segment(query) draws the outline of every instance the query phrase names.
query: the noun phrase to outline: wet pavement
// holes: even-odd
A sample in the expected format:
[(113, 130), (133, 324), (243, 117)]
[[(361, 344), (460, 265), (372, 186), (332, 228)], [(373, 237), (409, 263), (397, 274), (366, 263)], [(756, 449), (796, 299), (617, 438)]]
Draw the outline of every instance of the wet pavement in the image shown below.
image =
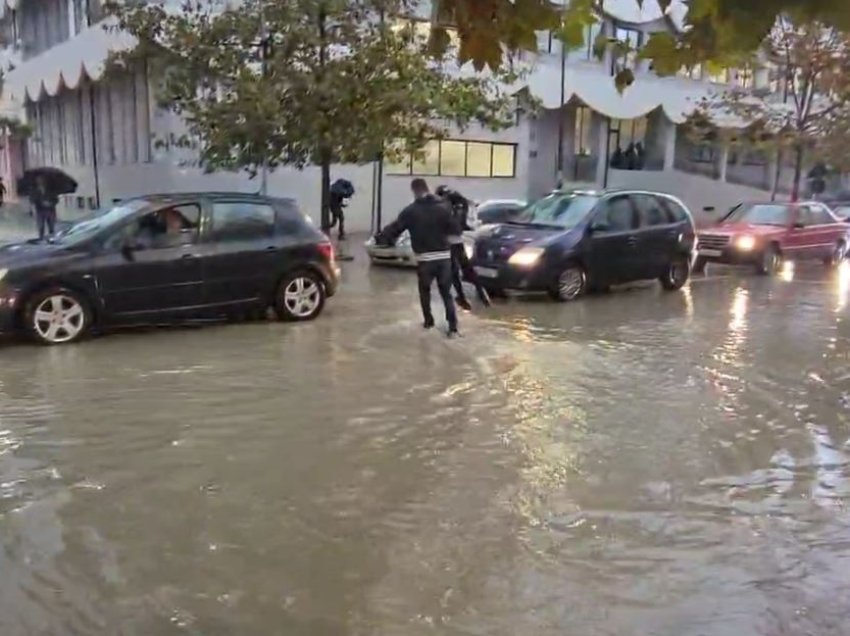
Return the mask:
[(850, 331), (847, 319), (850, 271), (830, 275), (813, 266), (771, 281), (733, 270), (715, 270), (677, 294), (643, 285), (563, 306), (535, 299), (513, 300), (463, 318), (464, 338), (454, 341), (420, 330), (412, 272), (367, 269), (361, 261), (346, 265), (346, 285), (318, 322), (300, 325), (261, 323), (152, 330), (115, 334), (63, 349), (11, 344), (0, 347), (0, 635), (27, 635), (448, 635), (716, 636), (845, 635), (850, 633)]

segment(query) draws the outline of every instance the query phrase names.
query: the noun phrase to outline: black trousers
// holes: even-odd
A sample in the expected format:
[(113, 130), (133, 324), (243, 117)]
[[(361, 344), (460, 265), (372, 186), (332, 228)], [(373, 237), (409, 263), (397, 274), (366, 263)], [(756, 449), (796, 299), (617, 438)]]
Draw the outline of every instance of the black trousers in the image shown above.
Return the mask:
[(482, 285), (466, 253), (465, 246), (462, 244), (451, 244), (452, 268), (452, 282), (456, 292), (457, 298), (461, 301), (465, 301), (466, 298), (463, 287), (463, 279), (469, 281), (475, 288), (480, 300), (486, 303), (487, 296), (486, 291), (483, 291)]
[(331, 218), (331, 222), (329, 230), (339, 224), (338, 235), (341, 240), (345, 235), (344, 222), (345, 224), (344, 212), (342, 207), (330, 206)]
[(36, 218), (39, 236), (39, 239), (43, 240), (47, 234), (47, 236), (53, 236), (55, 230), (56, 214), (56, 209), (36, 210)]
[(451, 271), (451, 263), (449, 259), (421, 262), (417, 265), (419, 293), (423, 317), (426, 323), (433, 324), (434, 318), (431, 309), (431, 291), (432, 283), (436, 280), (439, 292), (445, 307), (446, 319), (450, 330), (456, 330), (458, 325), (456, 309), (451, 293), (452, 276)]

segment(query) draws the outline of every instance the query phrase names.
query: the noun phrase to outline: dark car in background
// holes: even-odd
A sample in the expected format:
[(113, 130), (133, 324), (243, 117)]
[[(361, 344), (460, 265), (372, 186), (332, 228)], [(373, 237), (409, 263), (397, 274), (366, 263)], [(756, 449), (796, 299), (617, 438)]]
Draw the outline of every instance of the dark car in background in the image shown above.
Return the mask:
[(62, 344), (82, 338), (93, 326), (153, 324), (221, 315), (273, 307), (281, 319), (297, 321), (311, 320), (321, 313), (327, 297), (334, 295), (339, 281), (333, 247), (291, 200), (234, 193), (160, 194), (124, 201), (104, 214), (75, 224), (49, 242), (17, 243), (0, 247), (0, 331), (23, 330), (43, 344)]
[(516, 217), (527, 204), (525, 201), (514, 199), (493, 199), (482, 202), (476, 206), (475, 215), (479, 225), (504, 223), (509, 221)]
[(573, 300), (589, 289), (647, 279), (658, 279), (666, 290), (680, 289), (688, 281), (695, 240), (695, 230), (692, 215), (682, 202), (671, 196), (655, 192), (631, 190), (593, 191), (557, 191), (525, 208), (523, 212), (507, 223), (482, 229), (476, 236), (473, 264), (477, 273), (489, 291), (498, 294), (506, 290), (529, 292), (544, 291), (560, 302)]
[(709, 262), (753, 266), (759, 274), (772, 275), (778, 272), (783, 260), (817, 260), (834, 267), (845, 259), (850, 241), (848, 234), (850, 227), (833, 213), (827, 206), (820, 202), (784, 203), (756, 203), (740, 204), (716, 225), (701, 231), (698, 238), (698, 255), (693, 269), (701, 273)]

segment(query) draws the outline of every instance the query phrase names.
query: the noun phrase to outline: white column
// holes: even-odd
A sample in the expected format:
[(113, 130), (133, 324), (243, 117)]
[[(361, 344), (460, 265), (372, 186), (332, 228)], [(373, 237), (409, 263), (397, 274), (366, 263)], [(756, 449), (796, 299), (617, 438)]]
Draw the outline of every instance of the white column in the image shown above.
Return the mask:
[(609, 137), (609, 125), (608, 118), (604, 116), (593, 114), (597, 119), (597, 155), (598, 159), (596, 169), (596, 184), (601, 187), (605, 185), (605, 175), (607, 170), (609, 170), (608, 164), (610, 160), (608, 151)]
[(665, 117), (665, 129), (664, 162), (663, 167), (664, 171), (672, 171), (675, 167), (675, 160), (677, 136), (677, 128), (676, 124)]
[(729, 155), (729, 146), (728, 142), (722, 141), (720, 149), (718, 172), (718, 180), (725, 183), (727, 180), (727, 175)]

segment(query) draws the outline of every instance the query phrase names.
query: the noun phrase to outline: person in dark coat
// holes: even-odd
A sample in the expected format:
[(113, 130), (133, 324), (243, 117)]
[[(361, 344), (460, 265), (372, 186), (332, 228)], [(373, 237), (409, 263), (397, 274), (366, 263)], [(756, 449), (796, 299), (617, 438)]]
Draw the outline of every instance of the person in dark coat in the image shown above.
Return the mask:
[(5, 197), (7, 193), (7, 190), (5, 185), (2, 179), (0, 179), (0, 207), (2, 207), (3, 206)]
[(346, 237), (344, 225), (344, 209), (346, 205), (345, 201), (351, 197), (354, 193), (353, 185), (348, 181), (344, 179), (339, 179), (330, 187), (330, 196), (329, 205), (331, 216), (331, 223), (328, 231), (339, 224), (338, 235), (338, 240), (344, 240)]
[(473, 285), (480, 300), (485, 306), (490, 306), (491, 302), (488, 293), (481, 283), (466, 253), (462, 232), (471, 230), (468, 221), (470, 202), (460, 193), (445, 186), (438, 186), (436, 194), (450, 205), (455, 222), (460, 229), (462, 233), (449, 237), (452, 265), (452, 280), (456, 295), (456, 301), (459, 306), (468, 311), (473, 308), (466, 297), (463, 285), (464, 278)]
[(420, 178), (415, 178), (410, 185), (416, 201), (404, 209), (395, 221), (381, 231), (381, 240), (393, 244), (405, 230), (410, 234), (412, 247), (417, 260), (418, 286), (423, 319), (423, 328), (428, 329), (433, 328), (435, 323), (431, 308), (431, 287), (435, 280), (444, 304), (449, 337), (458, 334), (458, 321), (454, 301), (451, 294), (452, 276), (449, 237), (460, 234), (460, 230), (447, 204), (441, 199), (430, 193), (426, 182)]
[(625, 169), (630, 170), (635, 170), (637, 163), (637, 154), (634, 143), (630, 143), (625, 151), (624, 156)]
[(44, 177), (39, 177), (36, 181), (34, 190), (30, 197), (31, 203), (34, 209), (40, 241), (48, 237), (52, 237), (55, 231), (56, 216), (57, 218), (56, 208), (58, 204), (58, 196), (50, 190)]

